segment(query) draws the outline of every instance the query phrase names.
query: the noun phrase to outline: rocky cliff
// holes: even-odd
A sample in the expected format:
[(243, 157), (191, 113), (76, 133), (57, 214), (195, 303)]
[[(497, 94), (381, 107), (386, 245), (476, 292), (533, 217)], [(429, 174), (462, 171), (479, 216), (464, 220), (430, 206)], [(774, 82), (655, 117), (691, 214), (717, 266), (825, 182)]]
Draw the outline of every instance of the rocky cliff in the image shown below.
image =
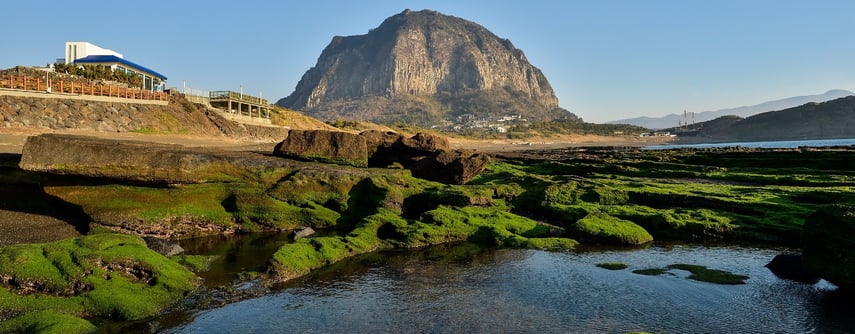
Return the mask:
[(514, 47), (509, 40), (500, 38), (478, 24), (459, 18), (428, 10), (418, 11), (406, 11), (388, 18), (378, 27), (363, 35), (342, 37), (337, 35), (322, 52), (316, 65), (306, 72), (291, 95), (280, 100), (277, 104), (306, 112), (311, 115), (325, 120), (342, 119), (369, 120), (380, 122), (406, 121), (424, 125), (432, 125), (444, 120), (453, 121), (456, 117), (467, 114), (476, 117), (519, 114), (528, 119), (540, 120), (576, 116), (559, 107), (558, 100), (546, 78), (540, 70), (529, 63), (522, 51)]

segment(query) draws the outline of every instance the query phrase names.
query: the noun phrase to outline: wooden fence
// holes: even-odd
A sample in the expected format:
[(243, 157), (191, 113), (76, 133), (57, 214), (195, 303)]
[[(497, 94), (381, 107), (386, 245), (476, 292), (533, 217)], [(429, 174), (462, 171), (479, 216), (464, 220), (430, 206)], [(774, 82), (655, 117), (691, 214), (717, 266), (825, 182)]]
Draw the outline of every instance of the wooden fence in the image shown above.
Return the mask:
[(54, 79), (47, 81), (43, 78), (27, 76), (6, 75), (0, 77), (0, 88), (15, 89), (29, 91), (34, 91), (47, 92), (49, 84), (51, 93), (58, 93), (88, 95), (134, 99), (153, 100), (168, 101), (168, 93), (150, 91), (137, 88), (121, 87), (123, 86), (97, 84), (93, 82), (86, 83), (66, 81), (59, 79)]

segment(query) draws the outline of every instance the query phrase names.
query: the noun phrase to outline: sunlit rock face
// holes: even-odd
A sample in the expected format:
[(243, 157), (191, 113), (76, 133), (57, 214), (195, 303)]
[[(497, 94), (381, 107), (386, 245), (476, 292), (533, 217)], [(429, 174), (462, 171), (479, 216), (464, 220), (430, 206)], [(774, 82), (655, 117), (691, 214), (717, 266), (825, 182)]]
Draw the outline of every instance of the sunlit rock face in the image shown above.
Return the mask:
[(387, 123), (399, 121), (427, 125), (469, 114), (482, 117), (492, 115), (519, 115), (536, 121), (563, 117), (576, 118), (573, 114), (559, 107), (554, 91), (541, 71), (529, 63), (523, 52), (506, 39), (501, 39), (480, 25), (463, 19), (427, 10), (413, 12), (408, 10), (388, 18), (378, 27), (363, 35), (342, 37), (337, 35), (322, 52), (316, 65), (306, 72), (291, 95), (279, 101), (279, 105), (303, 111), (313, 116), (326, 120), (342, 119), (369, 120)]

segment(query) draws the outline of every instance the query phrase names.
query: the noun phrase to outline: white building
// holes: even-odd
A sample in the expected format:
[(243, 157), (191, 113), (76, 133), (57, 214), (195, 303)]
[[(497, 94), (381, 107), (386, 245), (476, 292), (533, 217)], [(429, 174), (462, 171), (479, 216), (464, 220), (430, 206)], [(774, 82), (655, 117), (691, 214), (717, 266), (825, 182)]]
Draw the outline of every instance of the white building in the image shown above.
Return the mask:
[(111, 55), (120, 58), (125, 58), (122, 54), (109, 49), (102, 48), (87, 42), (66, 42), (64, 63), (67, 65), (75, 62), (75, 60), (91, 56), (102, 56)]
[(91, 65), (100, 65), (111, 68), (112, 71), (117, 71), (139, 76), (142, 83), (142, 88), (149, 90), (156, 91), (163, 90), (166, 86), (167, 77), (153, 70), (125, 59), (123, 55), (113, 50), (102, 48), (87, 42), (66, 42), (64, 64), (75, 64), (84, 66)]

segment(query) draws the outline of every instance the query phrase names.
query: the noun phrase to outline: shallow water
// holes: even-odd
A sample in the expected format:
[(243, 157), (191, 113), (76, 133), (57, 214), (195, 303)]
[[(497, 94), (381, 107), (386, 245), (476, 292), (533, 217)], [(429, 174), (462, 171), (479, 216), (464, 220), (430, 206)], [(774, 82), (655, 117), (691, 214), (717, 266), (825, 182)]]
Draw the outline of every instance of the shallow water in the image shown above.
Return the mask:
[[(273, 294), (197, 313), (189, 323), (167, 330), (174, 333), (265, 333), (278, 332), (365, 333), (389, 332), (394, 333), (424, 332), (432, 333), (486, 332), (589, 333), (623, 333), (633, 331), (680, 333), (720, 332), (738, 333), (801, 332), (854, 332), (855, 328), (849, 301), (835, 295), (833, 285), (823, 281), (813, 286), (778, 279), (764, 267), (770, 259), (784, 250), (735, 246), (711, 247), (687, 245), (661, 246), (632, 250), (605, 250), (582, 252), (550, 252), (526, 250), (482, 250), (470, 244), (402, 252), (383, 252), (345, 261), (293, 283)], [(675, 263), (697, 264), (749, 276), (745, 285), (720, 285), (689, 280), (685, 271), (671, 271), (675, 275), (648, 276), (633, 274), (632, 270), (666, 266)], [(630, 265), (628, 269), (612, 271), (594, 266), (603, 262), (622, 262)]]

